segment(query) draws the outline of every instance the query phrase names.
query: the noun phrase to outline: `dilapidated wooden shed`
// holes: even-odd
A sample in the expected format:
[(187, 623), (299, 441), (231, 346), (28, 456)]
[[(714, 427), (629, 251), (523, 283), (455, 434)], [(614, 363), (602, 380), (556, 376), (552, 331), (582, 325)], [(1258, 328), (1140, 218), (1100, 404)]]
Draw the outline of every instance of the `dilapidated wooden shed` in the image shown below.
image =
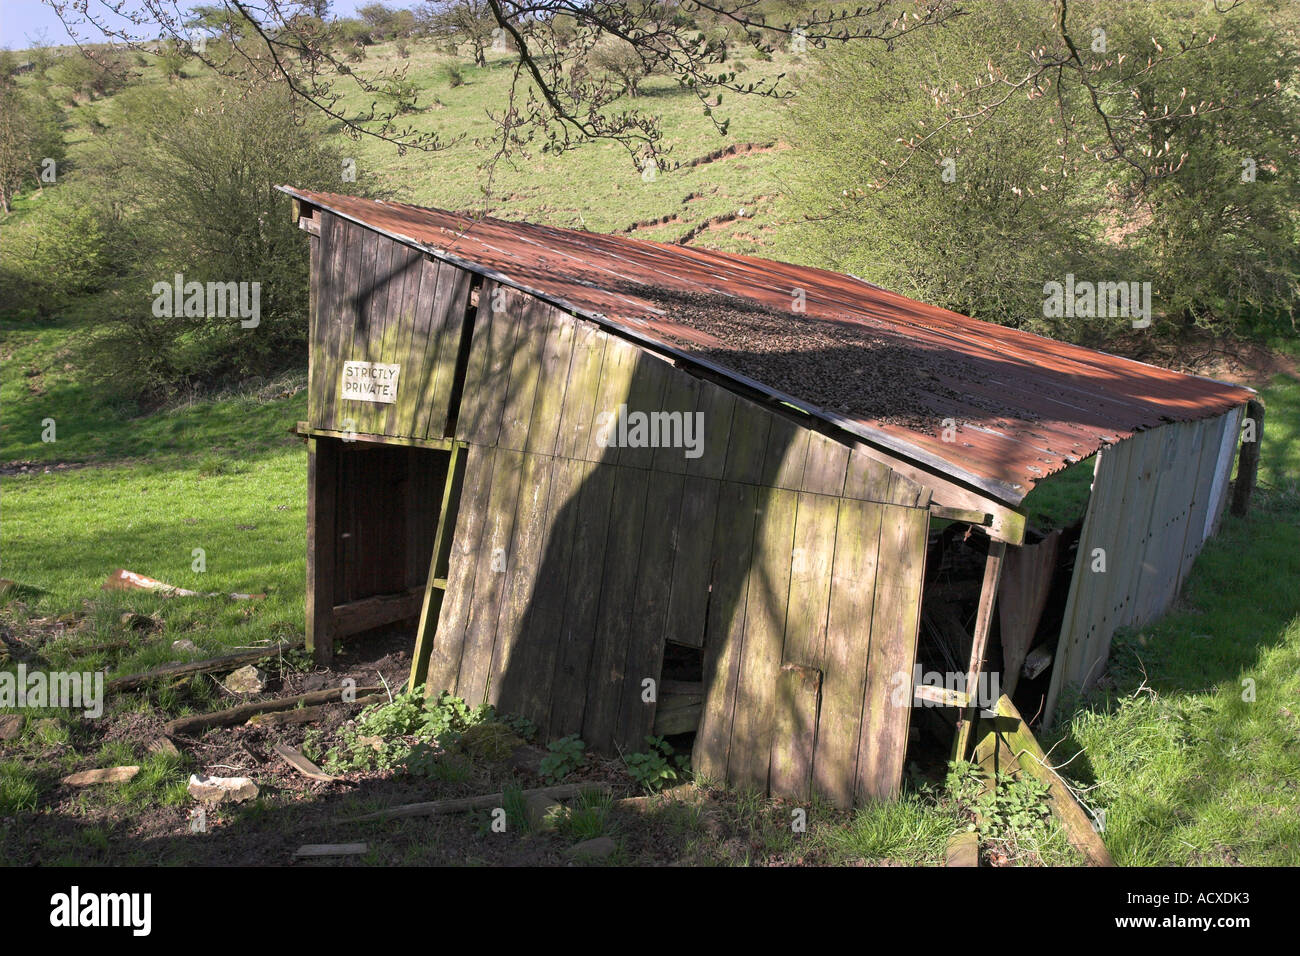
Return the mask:
[[(530, 717), (549, 739), (577, 733), (596, 751), (641, 751), (646, 734), (693, 734), (693, 766), (705, 776), (801, 799), (814, 790), (841, 806), (894, 795), (900, 786), (914, 707), (957, 703), (959, 740), (977, 700), (916, 680), (922, 617), (945, 602), (932, 518), (960, 531), (982, 569), (969, 613), (948, 613), (947, 632), (961, 647), (961, 679), (1020, 666), (1032, 649), (1054, 661), (1029, 689), (1055, 700), (1064, 688), (1095, 680), (1114, 629), (1161, 613), (1220, 516), (1249, 390), (1172, 372), (959, 316), (839, 274), (735, 255), (286, 188), (312, 247), (309, 418), (297, 430), (310, 441), (307, 639), (326, 661), (337, 639), (403, 621), (417, 627), (411, 682)], [(1026, 532), (1022, 502), (1037, 481), (1099, 452), (1088, 515), (1070, 542)], [(1068, 582), (1067, 605), (1047, 640), (1040, 625), (1053, 577)], [(1110, 548), (1103, 574), (1078, 559)]]

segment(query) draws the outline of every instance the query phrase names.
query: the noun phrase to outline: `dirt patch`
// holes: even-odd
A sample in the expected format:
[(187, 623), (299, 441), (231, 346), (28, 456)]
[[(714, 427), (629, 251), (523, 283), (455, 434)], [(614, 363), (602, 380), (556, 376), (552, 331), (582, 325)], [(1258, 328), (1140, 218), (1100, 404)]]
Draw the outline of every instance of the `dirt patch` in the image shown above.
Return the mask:
[(789, 145), (780, 141), (772, 141), (765, 143), (737, 143), (713, 151), (709, 153), (675, 165), (674, 169), (691, 168), (738, 156), (765, 153), (783, 149), (789, 149)]
[(1279, 373), (1300, 381), (1300, 366), (1295, 359), (1257, 343), (1196, 331), (1177, 339), (1169, 339), (1133, 331), (1120, 335), (1100, 347), (1106, 351), (1125, 357), (1189, 374), (1194, 374), (1257, 388), (1264, 387)]

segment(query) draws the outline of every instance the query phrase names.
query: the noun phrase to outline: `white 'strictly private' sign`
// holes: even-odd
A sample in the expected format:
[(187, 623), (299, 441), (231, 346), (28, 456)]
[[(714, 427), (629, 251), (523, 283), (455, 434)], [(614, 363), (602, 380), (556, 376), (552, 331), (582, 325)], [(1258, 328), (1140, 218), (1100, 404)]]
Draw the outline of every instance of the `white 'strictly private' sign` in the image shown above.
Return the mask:
[(345, 361), (342, 376), (342, 398), (347, 399), (380, 403), (396, 403), (400, 365), (374, 363), (359, 361)]

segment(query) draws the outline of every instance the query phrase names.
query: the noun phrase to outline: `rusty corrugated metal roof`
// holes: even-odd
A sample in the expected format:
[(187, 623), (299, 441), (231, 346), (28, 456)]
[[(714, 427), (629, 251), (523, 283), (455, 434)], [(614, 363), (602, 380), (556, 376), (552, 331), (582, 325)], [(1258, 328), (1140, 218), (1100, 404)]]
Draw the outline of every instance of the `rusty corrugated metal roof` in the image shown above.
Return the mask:
[[(1035, 482), (1137, 431), (1174, 421), (1203, 419), (1242, 404), (1255, 394), (1249, 389), (1156, 367), (971, 318), (918, 302), (846, 275), (754, 257), (526, 223), (481, 218), (402, 204), (281, 187), (290, 195), (608, 325), (654, 348), (684, 357), (823, 419), (877, 446), (946, 474), (1015, 506)], [(943, 441), (943, 420), (957, 421), (956, 441)]]

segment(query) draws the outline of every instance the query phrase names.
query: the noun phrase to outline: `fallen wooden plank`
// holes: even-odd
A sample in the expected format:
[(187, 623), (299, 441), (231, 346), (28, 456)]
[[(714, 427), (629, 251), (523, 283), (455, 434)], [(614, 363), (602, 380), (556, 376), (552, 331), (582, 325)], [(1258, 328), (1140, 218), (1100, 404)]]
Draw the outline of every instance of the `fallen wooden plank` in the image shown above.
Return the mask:
[(62, 778), (60, 782), (66, 785), (75, 786), (87, 786), (108, 783), (120, 783), (128, 781), (138, 774), (140, 766), (119, 766), (110, 768), (94, 769), (72, 774)]
[[(314, 722), (325, 715), (329, 705), (297, 707), (286, 711), (261, 712), (248, 719), (248, 725), (257, 727), (288, 726)], [(386, 694), (380, 693), (359, 698), (351, 702), (341, 702), (350, 707), (361, 707), (376, 703), (386, 702), (388, 698)]]
[(961, 831), (952, 835), (948, 841), (945, 858), (945, 867), (979, 867), (979, 859), (978, 837), (976, 831)]
[[(402, 805), (351, 818), (350, 821), (380, 820), (441, 815), (480, 809), (493, 809), (504, 805), (505, 795), (501, 792), (480, 796)], [(591, 792), (606, 789), (602, 784), (583, 783), (522, 790), (521, 795), (525, 801), (538, 796), (545, 796), (557, 801), (570, 799), (584, 792)]]
[(325, 773), (316, 765), (295, 749), (281, 743), (277, 743), (272, 751), (291, 767), (310, 779), (325, 782), (335, 782), (336, 777)]
[(1009, 718), (1015, 729), (998, 731), (986, 736), (976, 751), (976, 760), (990, 769), (995, 759), (1003, 773), (1017, 767), (1049, 785), (1049, 807), (1065, 829), (1069, 842), (1083, 854), (1090, 866), (1113, 867), (1115, 863), (1101, 836), (1093, 826), (1091, 819), (1076, 800), (1072, 792), (1051, 764), (1012, 702), (1004, 695), (998, 700), (997, 713), (1000, 718)]
[(223, 670), (235, 666), (251, 663), (286, 652), (302, 648), (302, 641), (247, 650), (219, 657), (198, 661), (169, 663), (144, 672), (122, 676), (108, 681), (106, 686), (108, 691), (119, 691), (133, 689), (152, 680), (164, 679)]
[(335, 637), (345, 637), (413, 617), (420, 613), (424, 599), (425, 587), (421, 586), (401, 593), (376, 596), (341, 605), (335, 605), (332, 610)]
[[(222, 592), (199, 592), (174, 586), (125, 569), (116, 569), (101, 586), (101, 590), (148, 590), (157, 592), (170, 597), (216, 597), (223, 596)], [(266, 593), (230, 593), (223, 595), (233, 600), (242, 600), (265, 599)]]
[(369, 847), (367, 843), (349, 843), (347, 844), (310, 844), (299, 847), (294, 854), (294, 860), (323, 858), (345, 856), (360, 856), (368, 852)]
[[(168, 736), (189, 735), (214, 727), (230, 725), (243, 722), (253, 715), (266, 712), (290, 710), (300, 705), (323, 704), (341, 700), (343, 688), (339, 687), (299, 695), (292, 697), (250, 703), (215, 712), (179, 718), (165, 725), (164, 730)], [(372, 694), (383, 689), (380, 685), (355, 689), (356, 694)]]

